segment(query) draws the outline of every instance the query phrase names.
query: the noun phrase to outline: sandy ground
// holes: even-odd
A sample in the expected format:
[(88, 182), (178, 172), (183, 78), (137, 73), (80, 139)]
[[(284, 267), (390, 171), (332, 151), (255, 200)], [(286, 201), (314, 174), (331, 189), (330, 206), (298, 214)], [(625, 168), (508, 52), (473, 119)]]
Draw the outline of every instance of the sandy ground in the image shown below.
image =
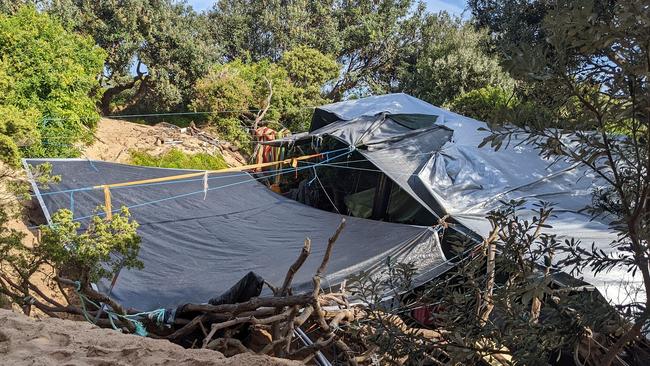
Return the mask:
[(176, 148), (188, 153), (197, 153), (201, 152), (213, 154), (218, 153), (222, 154), (227, 163), (231, 166), (237, 166), (245, 164), (245, 160), (239, 153), (230, 150), (231, 145), (227, 143), (217, 146), (201, 140), (186, 133), (182, 133), (177, 129), (160, 126), (151, 126), (133, 123), (121, 120), (102, 118), (95, 133), (96, 140), (92, 145), (85, 148), (84, 153), (87, 158), (114, 162), (129, 163), (129, 150), (142, 150), (154, 155), (159, 155), (171, 149)]
[(278, 365), (300, 365), (300, 363), (249, 354), (242, 354), (228, 358), (215, 351), (196, 349), (187, 349), (163, 340), (157, 340), (119, 333), (115, 331), (98, 328), (88, 323), (48, 318), (40, 320), (31, 318), (9, 311), (0, 309), (0, 365), (14, 365), (18, 366), (35, 365), (73, 365), (77, 366), (88, 365), (100, 366), (107, 365), (199, 365), (203, 366), (214, 365)]

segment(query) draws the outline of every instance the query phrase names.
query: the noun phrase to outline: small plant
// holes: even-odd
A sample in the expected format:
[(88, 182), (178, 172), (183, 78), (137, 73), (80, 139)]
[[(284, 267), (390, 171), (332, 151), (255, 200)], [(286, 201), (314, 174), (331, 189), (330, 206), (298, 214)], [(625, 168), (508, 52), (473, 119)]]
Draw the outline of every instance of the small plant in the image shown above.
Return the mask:
[[(29, 185), (24, 176), (4, 166), (0, 172), (1, 181), (0, 194), (0, 296), (20, 306), (27, 315), (35, 307), (47, 314), (54, 316), (59, 312), (82, 314), (81, 310), (72, 306), (61, 286), (71, 286), (90, 299), (109, 304), (116, 312), (124, 313), (123, 309), (104, 295), (97, 293), (91, 288), (91, 284), (103, 278), (110, 278), (122, 268), (142, 268), (143, 264), (137, 258), (140, 246), (140, 239), (137, 233), (138, 224), (132, 220), (126, 207), (109, 219), (99, 214), (93, 216), (85, 226), (74, 220), (70, 211), (62, 209), (53, 215), (51, 225), (41, 227), (40, 239), (32, 243), (25, 243), (25, 233), (9, 227), (10, 220), (20, 218), (22, 214), (19, 198), (25, 197)], [(69, 304), (64, 305), (44, 293), (34, 281), (37, 274), (46, 276), (48, 286), (58, 287)], [(42, 185), (58, 181), (60, 177), (51, 175), (51, 166), (43, 164), (31, 169), (36, 180)], [(70, 278), (64, 278), (63, 273)]]

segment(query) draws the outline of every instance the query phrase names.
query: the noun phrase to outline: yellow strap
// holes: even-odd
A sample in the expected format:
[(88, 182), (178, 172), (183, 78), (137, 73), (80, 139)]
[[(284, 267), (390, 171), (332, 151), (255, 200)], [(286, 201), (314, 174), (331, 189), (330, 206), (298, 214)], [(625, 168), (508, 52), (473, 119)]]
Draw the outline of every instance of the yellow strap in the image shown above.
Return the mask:
[(103, 188), (106, 192), (107, 188), (130, 186), (153, 183), (176, 180), (201, 176), (205, 174), (232, 172), (235, 172), (267, 167), (279, 164), (290, 164), (297, 166), (297, 161), (305, 160), (319, 157), (323, 154), (314, 154), (310, 155), (307, 155), (295, 158), (291, 158), (280, 161), (254, 164), (215, 170), (202, 171), (198, 172), (163, 177), (150, 179), (124, 182), (104, 185), (94, 186), (93, 189), (99, 189)]
[(103, 186), (103, 187), (105, 199), (105, 208), (106, 216), (109, 220), (110, 219), (112, 218), (112, 209), (111, 196), (110, 189), (108, 185)]

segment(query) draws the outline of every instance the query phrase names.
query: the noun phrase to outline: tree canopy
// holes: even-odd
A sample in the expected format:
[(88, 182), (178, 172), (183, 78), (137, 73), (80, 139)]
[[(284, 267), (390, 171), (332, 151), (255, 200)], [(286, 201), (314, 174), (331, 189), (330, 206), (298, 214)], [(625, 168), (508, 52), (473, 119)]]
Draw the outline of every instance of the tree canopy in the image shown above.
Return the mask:
[(64, 22), (69, 29), (92, 36), (96, 43), (107, 52), (106, 62), (100, 77), (100, 81), (105, 90), (100, 105), (102, 112), (106, 114), (126, 109), (154, 112), (182, 109), (191, 100), (192, 86), (219, 58), (220, 52), (207, 33), (207, 19), (193, 11), (189, 6), (169, 0), (131, 0), (118, 2), (108, 1), (97, 2), (81, 0), (67, 0), (60, 2), (54, 2), (46, 8)]
[(397, 91), (410, 93), (435, 104), (446, 104), (459, 95), (486, 86), (512, 87), (512, 80), (500, 67), (498, 58), (489, 53), (488, 33), (477, 31), (468, 23), (444, 13), (432, 14), (427, 12), (423, 4), (403, 0), (367, 1), (332, 1), (322, 2), (300, 1), (260, 3), (255, 1), (222, 0), (217, 2), (209, 16), (213, 19), (212, 32), (217, 42), (224, 47), (224, 60), (246, 59), (279, 61), (284, 53), (298, 46), (304, 45), (335, 57), (340, 66), (339, 75), (322, 87), (324, 96), (333, 101), (370, 94)]
[(459, 96), (470, 91), (486, 87), (498, 87), (508, 89), (513, 88), (513, 80), (501, 67), (498, 59), (488, 53), (488, 36), (486, 32), (474, 30), (471, 25), (443, 14), (425, 14), (420, 22), (417, 40), (408, 49), (409, 53), (403, 56), (404, 60), (398, 67), (399, 89), (425, 100), (435, 105), (446, 105)]

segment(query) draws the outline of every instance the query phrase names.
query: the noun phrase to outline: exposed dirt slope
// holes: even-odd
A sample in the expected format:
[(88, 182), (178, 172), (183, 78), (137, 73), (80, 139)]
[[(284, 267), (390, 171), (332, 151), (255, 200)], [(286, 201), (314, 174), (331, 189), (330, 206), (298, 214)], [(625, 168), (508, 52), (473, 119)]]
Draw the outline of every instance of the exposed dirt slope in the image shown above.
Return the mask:
[(164, 125), (149, 126), (115, 119), (102, 118), (95, 133), (96, 139), (94, 143), (85, 149), (84, 153), (87, 158), (114, 162), (129, 163), (129, 150), (142, 150), (154, 155), (159, 155), (171, 149), (176, 148), (188, 153), (221, 153), (229, 165), (234, 166), (245, 164), (245, 159), (235, 151), (231, 151), (231, 145), (224, 142), (216, 146), (175, 128), (168, 127)]
[(100, 329), (88, 323), (48, 318), (41, 320), (34, 319), (9, 311), (0, 309), (0, 364), (21, 366), (26, 365), (162, 365), (254, 365), (300, 365), (300, 363), (286, 361), (264, 356), (241, 354), (227, 359), (220, 352), (197, 349), (185, 349), (169, 342), (120, 333), (112, 330)]

